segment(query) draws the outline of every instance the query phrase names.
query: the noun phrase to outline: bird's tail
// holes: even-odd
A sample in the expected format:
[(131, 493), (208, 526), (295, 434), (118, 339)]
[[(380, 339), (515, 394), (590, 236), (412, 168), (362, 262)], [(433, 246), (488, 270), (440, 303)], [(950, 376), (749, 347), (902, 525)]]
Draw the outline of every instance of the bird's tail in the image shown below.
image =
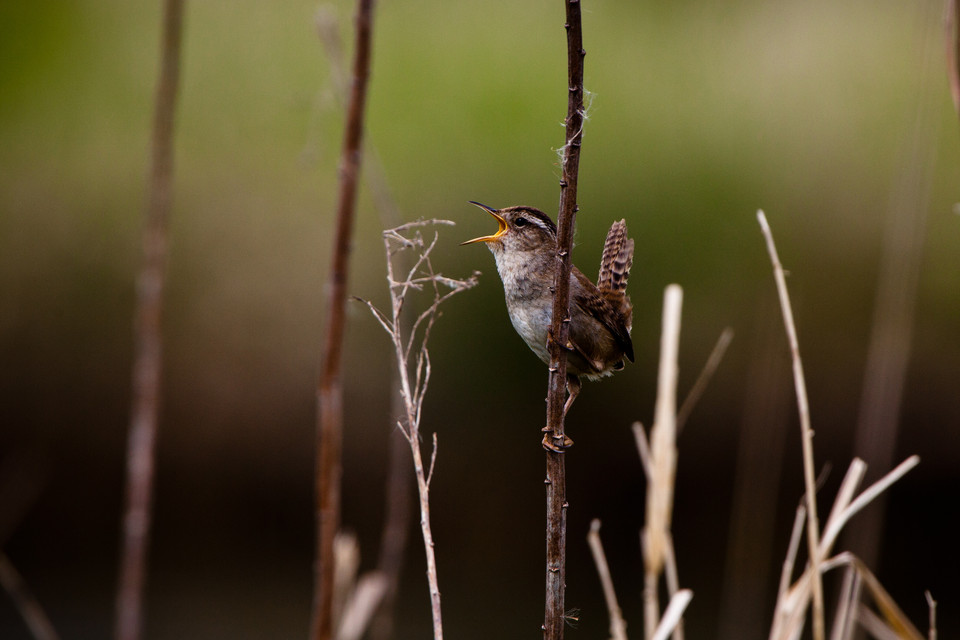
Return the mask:
[(634, 246), (634, 241), (627, 237), (627, 229), (624, 219), (613, 223), (607, 235), (602, 256), (598, 284), (598, 288), (603, 296), (612, 301), (619, 301), (624, 299), (630, 270), (633, 262)]

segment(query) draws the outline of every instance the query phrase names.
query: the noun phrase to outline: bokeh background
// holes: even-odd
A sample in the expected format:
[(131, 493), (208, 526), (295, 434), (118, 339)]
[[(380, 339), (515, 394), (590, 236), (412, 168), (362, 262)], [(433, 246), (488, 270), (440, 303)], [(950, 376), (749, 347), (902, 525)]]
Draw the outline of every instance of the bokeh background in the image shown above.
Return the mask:
[[(802, 492), (800, 444), (788, 356), (771, 271), (754, 212), (766, 210), (787, 268), (807, 374), (818, 465), (832, 465), (820, 495), (828, 505), (852, 456), (888, 216), (898, 206), (926, 219), (894, 461), (918, 453), (922, 464), (890, 491), (883, 527), (869, 535), (883, 544), (874, 570), (918, 626), (926, 628), (925, 588), (940, 601), (941, 637), (956, 637), (960, 625), (956, 528), (960, 496), (960, 218), (957, 213), (960, 136), (946, 78), (941, 2), (647, 2), (596, 0), (585, 5), (586, 88), (593, 94), (582, 154), (576, 264), (593, 276), (610, 221), (626, 217), (637, 251), (631, 282), (637, 362), (611, 380), (586, 386), (567, 423), (577, 444), (569, 456), (568, 606), (581, 612), (570, 637), (605, 638), (606, 612), (585, 541), (590, 519), (599, 517), (622, 607), (634, 633), (641, 627), (643, 480), (629, 424), (652, 417), (663, 287), (673, 281), (685, 287), (680, 386), (688, 390), (723, 328), (737, 332), (728, 354), (681, 436), (674, 527), (681, 582), (696, 593), (686, 618), (690, 638), (765, 638), (793, 512)], [(164, 385), (147, 627), (148, 638), (302, 638), (307, 634), (312, 581), (315, 390), (342, 118), (328, 58), (315, 30), (316, 1), (265, 2), (206, 0), (188, 3), (176, 137), (175, 200), (165, 319)], [(139, 0), (47, 0), (0, 3), (0, 541), (66, 639), (101, 638), (111, 633), (130, 382), (134, 274), (138, 266), (153, 91), (158, 69), (159, 3)], [(384, 0), (377, 8), (367, 139), (403, 219), (448, 217), (435, 256), (438, 269), (454, 277), (482, 270), (480, 286), (448, 303), (432, 337), (434, 374), (422, 428), (440, 442), (431, 504), (447, 633), (452, 638), (537, 638), (542, 620), (544, 368), (510, 328), (492, 258), (484, 248), (457, 243), (491, 231), (491, 220), (465, 201), (534, 205), (556, 215), (566, 67), (562, 3), (538, 1), (466, 3)], [(365, 570), (376, 562), (391, 416), (387, 338), (360, 304), (351, 305), (347, 338), (344, 524), (359, 537)], [(364, 188), (351, 261), (350, 293), (386, 303), (380, 216)], [(412, 531), (398, 612), (397, 638), (429, 637), (429, 608), (418, 532)], [(9, 599), (0, 595), (0, 638), (30, 637)], [(337, 18), (349, 46), (352, 5), (338, 0), (322, 9)]]

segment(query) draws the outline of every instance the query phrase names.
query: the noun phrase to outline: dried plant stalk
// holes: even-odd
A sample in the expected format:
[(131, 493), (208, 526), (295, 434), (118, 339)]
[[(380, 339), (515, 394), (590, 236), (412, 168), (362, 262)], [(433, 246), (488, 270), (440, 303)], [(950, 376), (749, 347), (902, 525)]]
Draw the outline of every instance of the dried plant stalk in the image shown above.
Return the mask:
[(757, 215), (767, 246), (773, 267), (786, 331), (790, 347), (801, 428), (807, 515), (807, 541), (813, 577), (813, 628), (814, 640), (824, 640), (825, 634), (823, 593), (822, 581), (818, 565), (819, 530), (816, 503), (816, 487), (814, 467), (813, 440), (813, 431), (810, 424), (809, 406), (805, 381), (795, 325), (784, 273), (768, 223), (762, 209)]
[[(847, 521), (920, 462), (916, 455), (906, 459), (892, 471), (854, 498), (866, 470), (863, 460), (854, 459), (843, 480), (821, 536), (817, 522), (816, 485), (813, 475), (813, 437), (799, 347), (785, 277), (764, 211), (758, 211), (757, 216), (770, 255), (791, 352), (802, 436), (806, 509), (798, 509), (786, 562), (784, 567), (770, 634), (770, 640), (793, 640), (800, 637), (808, 605), (813, 604), (813, 635), (816, 640), (824, 638), (823, 590), (822, 573), (841, 564), (847, 564), (857, 571), (857, 580), (870, 592), (890, 627), (902, 638), (920, 639), (920, 635), (884, 590), (865, 564), (848, 552), (827, 561), (828, 555)], [(795, 560), (805, 510), (809, 564), (798, 580), (787, 588)], [(860, 612), (850, 594), (840, 608), (841, 616), (835, 634), (843, 637), (852, 626), (842, 618), (852, 611)]]
[(651, 475), (646, 498), (646, 541), (645, 557), (646, 571), (658, 577), (662, 569), (666, 544), (666, 537), (670, 527), (673, 499), (673, 490), (676, 468), (676, 392), (678, 372), (677, 361), (679, 347), (680, 321), (682, 302), (682, 289), (676, 285), (669, 285), (665, 291), (657, 397), (654, 420), (650, 438)]
[(645, 605), (645, 638), (652, 638), (658, 626), (660, 614), (657, 593), (659, 579), (665, 558), (672, 511), (674, 482), (676, 467), (676, 403), (677, 369), (682, 301), (682, 289), (677, 285), (669, 285), (665, 291), (657, 397), (649, 446), (649, 473), (646, 498), (646, 523), (642, 535), (645, 571), (644, 601)]
[(599, 519), (593, 519), (591, 524), (587, 539), (601, 583), (610, 619), (610, 635), (612, 640), (627, 640), (626, 629), (626, 624), (617, 600), (607, 561), (599, 534), (601, 524)]
[(813, 586), (812, 574), (814, 565), (821, 574), (838, 566), (851, 566), (858, 572), (860, 580), (870, 593), (889, 624), (906, 638), (919, 640), (919, 634), (862, 561), (846, 551), (828, 560), (832, 547), (846, 524), (851, 518), (919, 463), (918, 456), (911, 456), (855, 498), (853, 496), (866, 468), (862, 461), (855, 459), (848, 470), (824, 528), (824, 532), (816, 554), (816, 563), (812, 562), (792, 586), (787, 587), (799, 541), (804, 508), (799, 509), (783, 573), (770, 635), (770, 640), (784, 640), (798, 638), (802, 630), (805, 613), (811, 599)]
[[(363, 300), (373, 315), (388, 334), (393, 344), (404, 407), (404, 417), (396, 424), (410, 446), (417, 483), (421, 516), (420, 520), (426, 558), (428, 582), (435, 640), (442, 640), (443, 636), (439, 586), (430, 517), (429, 491), (437, 456), (437, 436), (433, 435), (433, 447), (429, 467), (425, 467), (420, 445), (421, 436), (420, 427), (423, 403), (432, 372), (427, 344), (441, 304), (451, 297), (476, 285), (478, 273), (462, 280), (453, 279), (434, 272), (430, 257), (439, 237), (435, 231), (432, 241), (426, 242), (421, 233), (422, 228), (435, 225), (454, 225), (450, 220), (428, 220), (406, 224), (383, 232), (391, 306), (390, 315), (382, 311), (369, 301)], [(410, 296), (419, 291), (427, 291), (432, 297), (430, 304), (406, 327), (402, 321), (404, 307), (411, 303)], [(397, 276), (395, 263), (399, 261), (399, 252), (413, 250), (419, 254), (409, 269)]]
[(651, 640), (665, 640), (672, 633), (676, 634), (676, 630), (682, 622), (682, 615), (694, 595), (690, 589), (684, 589), (677, 592), (671, 599), (657, 628), (652, 636)]

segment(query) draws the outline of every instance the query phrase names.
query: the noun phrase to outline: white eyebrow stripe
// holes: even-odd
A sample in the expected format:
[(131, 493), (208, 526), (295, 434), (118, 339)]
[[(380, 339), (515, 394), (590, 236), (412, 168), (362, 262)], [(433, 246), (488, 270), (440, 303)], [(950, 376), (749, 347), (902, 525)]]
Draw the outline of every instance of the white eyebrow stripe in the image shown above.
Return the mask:
[(550, 230), (546, 223), (538, 217), (534, 215), (522, 215), (522, 217), (529, 222), (534, 224), (544, 230)]

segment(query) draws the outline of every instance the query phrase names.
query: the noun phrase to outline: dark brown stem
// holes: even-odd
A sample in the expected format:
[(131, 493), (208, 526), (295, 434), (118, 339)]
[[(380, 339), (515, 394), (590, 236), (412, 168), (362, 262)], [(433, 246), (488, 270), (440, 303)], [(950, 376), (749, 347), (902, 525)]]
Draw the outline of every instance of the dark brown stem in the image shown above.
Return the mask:
[[(558, 220), (557, 263), (551, 332), (547, 408), (547, 426), (554, 441), (562, 443), (564, 439), (563, 410), (566, 374), (566, 353), (563, 347), (568, 341), (569, 315), (569, 287), (572, 241), (577, 209), (577, 187), (583, 120), (583, 65), (585, 53), (582, 44), (581, 9), (579, 0), (565, 0), (568, 55), (568, 104), (565, 142), (562, 159), (561, 193)], [(546, 491), (547, 513), (546, 536), (546, 573), (544, 638), (548, 640), (562, 640), (565, 621), (565, 602), (566, 498), (564, 454), (548, 451), (546, 455)]]
[(333, 578), (334, 568), (333, 541), (339, 526), (340, 506), (342, 423), (343, 396), (341, 375), (348, 259), (354, 219), (355, 204), (361, 157), (361, 145), (367, 82), (369, 78), (373, 0), (358, 0), (356, 19), (356, 41), (352, 83), (347, 111), (347, 118), (339, 170), (340, 182), (332, 262), (328, 277), (326, 307), (327, 311), (326, 330), (318, 388), (317, 463), (316, 492), (318, 532), (315, 565), (315, 583), (311, 637), (317, 640), (329, 640), (333, 634)]
[(138, 279), (134, 329), (135, 351), (133, 367), (131, 422), (128, 441), (125, 510), (122, 526), (122, 545), (116, 607), (115, 633), (118, 640), (135, 640), (141, 636), (143, 616), (143, 595), (146, 576), (151, 519), (156, 433), (158, 424), (162, 354), (161, 335), (161, 320), (168, 238), (168, 222), (171, 203), (173, 123), (179, 77), (183, 0), (165, 0), (161, 47), (161, 69), (156, 93), (152, 140), (152, 152), (147, 205), (143, 233), (143, 261)]
[[(388, 471), (385, 482), (385, 516), (377, 570), (386, 580), (384, 592), (370, 625), (370, 639), (375, 640), (388, 640), (393, 634), (395, 604), (407, 541), (412, 504), (412, 476), (408, 460), (408, 443), (402, 433), (393, 424), (404, 412), (404, 402), (399, 390), (399, 374), (393, 370), (390, 387), (395, 390), (392, 401), (390, 427)], [(329, 59), (335, 89), (334, 93), (339, 103), (343, 103), (349, 90), (345, 57), (340, 36), (339, 23), (324, 6), (317, 14), (318, 34)], [(375, 147), (368, 141), (365, 151), (365, 180), (385, 229), (398, 227), (402, 224), (399, 210), (391, 195), (382, 165), (378, 159)], [(411, 326), (414, 320), (411, 306), (404, 306), (401, 312), (403, 326)], [(403, 254), (397, 256), (401, 271), (406, 272), (412, 266)]]

